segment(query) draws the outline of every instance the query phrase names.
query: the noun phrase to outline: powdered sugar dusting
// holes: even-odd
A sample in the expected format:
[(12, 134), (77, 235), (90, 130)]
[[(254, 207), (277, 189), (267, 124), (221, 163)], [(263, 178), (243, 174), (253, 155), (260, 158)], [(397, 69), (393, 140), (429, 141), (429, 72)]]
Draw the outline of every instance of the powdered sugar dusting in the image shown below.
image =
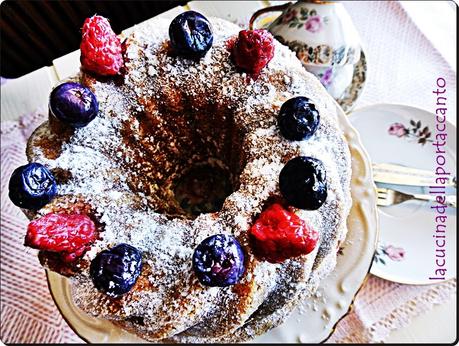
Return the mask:
[[(253, 79), (235, 68), (226, 45), (228, 39), (237, 35), (239, 28), (229, 22), (211, 18), (214, 34), (214, 45), (201, 61), (192, 61), (171, 55), (167, 36), (169, 21), (160, 20), (136, 27), (126, 41), (126, 73), (121, 80), (97, 80), (83, 73), (78, 78), (93, 90), (100, 104), (99, 116), (87, 126), (77, 130), (62, 142), (51, 121), (38, 129), (29, 141), (28, 160), (39, 162), (56, 171), (65, 171), (71, 178), (59, 180), (58, 199), (38, 212), (43, 214), (58, 206), (69, 206), (78, 198), (91, 207), (103, 227), (100, 238), (84, 256), (89, 261), (101, 250), (125, 241), (143, 251), (144, 269), (133, 291), (115, 300), (95, 290), (84, 265), (73, 278), (73, 295), (76, 305), (90, 314), (115, 321), (118, 325), (152, 341), (201, 342), (246, 340), (282, 322), (301, 299), (311, 294), (321, 279), (335, 267), (337, 242), (346, 234), (345, 222), (350, 206), (350, 153), (337, 125), (334, 102), (315, 78), (304, 70), (293, 53), (276, 41), (274, 57), (258, 78)], [(247, 231), (270, 197), (280, 196), (278, 181), (279, 172), (288, 160), (301, 154), (321, 159), (326, 169), (329, 195), (325, 204), (317, 211), (297, 211), (299, 215), (321, 233), (320, 246), (309, 255), (277, 265), (257, 261), (251, 254)], [(178, 216), (180, 209), (173, 197), (173, 181), (191, 165), (200, 160), (224, 166), (237, 173), (237, 189), (226, 199), (219, 213), (202, 214), (193, 219)], [(240, 284), (225, 288), (211, 288), (200, 285), (191, 269), (191, 258), (195, 247), (205, 238), (216, 233), (234, 234), (244, 246), (247, 254), (247, 270)], [(277, 111), (285, 100), (296, 95), (308, 96), (321, 114), (321, 123), (315, 135), (307, 142), (290, 142), (281, 137), (276, 126)], [(48, 146), (54, 146), (59, 155), (49, 155)]]

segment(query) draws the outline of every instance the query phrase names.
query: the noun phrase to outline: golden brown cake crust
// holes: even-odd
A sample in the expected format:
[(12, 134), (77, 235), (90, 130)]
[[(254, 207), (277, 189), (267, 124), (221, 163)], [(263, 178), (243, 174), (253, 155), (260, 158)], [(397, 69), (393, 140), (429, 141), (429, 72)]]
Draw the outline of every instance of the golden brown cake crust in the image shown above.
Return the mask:
[[(274, 58), (256, 80), (238, 72), (231, 61), (226, 45), (228, 39), (237, 35), (240, 28), (223, 20), (210, 18), (214, 33), (214, 45), (205, 57), (197, 62), (170, 55), (168, 47), (168, 21), (159, 19), (136, 28), (126, 41), (126, 74), (116, 79), (102, 79), (83, 73), (74, 78), (93, 90), (99, 102), (99, 115), (86, 127), (72, 131), (50, 121), (39, 127), (29, 139), (27, 153), (29, 160), (43, 163), (57, 175), (59, 196), (50, 204), (39, 211), (38, 215), (79, 204), (89, 209), (91, 216), (101, 224), (100, 238), (78, 264), (65, 272), (54, 265), (52, 269), (71, 276), (73, 297), (76, 304), (89, 314), (114, 321), (118, 325), (150, 341), (185, 342), (242, 341), (264, 332), (282, 322), (299, 302), (313, 292), (322, 278), (334, 268), (338, 243), (345, 238), (347, 217), (350, 207), (350, 154), (337, 123), (335, 103), (315, 77), (305, 71), (293, 53), (276, 41)], [(322, 161), (327, 171), (328, 199), (317, 211), (298, 210), (297, 214), (320, 232), (320, 241), (314, 253), (276, 265), (254, 259), (248, 244), (247, 231), (269, 198), (279, 196), (278, 177), (283, 165), (291, 158), (300, 155), (316, 157)], [(243, 245), (247, 256), (247, 269), (240, 283), (227, 288), (206, 287), (199, 284), (191, 268), (192, 251), (204, 238), (217, 233), (234, 234)], [(108, 297), (94, 288), (88, 273), (87, 264), (100, 251), (124, 241), (144, 251), (142, 273), (132, 291), (118, 299)], [(191, 215), (177, 200), (174, 191), (181, 176), (197, 163), (227, 170), (232, 191), (218, 212)], [(276, 115), (283, 102), (296, 95), (308, 96), (321, 114), (321, 123), (315, 135), (307, 141), (289, 142), (281, 137), (276, 126)], [(42, 256), (42, 262), (50, 267), (49, 257)]]

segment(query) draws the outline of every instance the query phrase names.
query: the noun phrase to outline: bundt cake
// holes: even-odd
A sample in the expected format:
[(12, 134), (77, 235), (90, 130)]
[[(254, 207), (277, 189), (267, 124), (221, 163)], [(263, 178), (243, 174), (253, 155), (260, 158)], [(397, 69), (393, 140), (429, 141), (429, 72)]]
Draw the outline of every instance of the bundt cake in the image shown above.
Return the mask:
[(335, 267), (337, 248), (346, 235), (346, 219), (350, 209), (350, 153), (337, 122), (336, 105), (317, 79), (305, 70), (292, 52), (263, 30), (242, 30), (230, 22), (188, 11), (171, 21), (158, 19), (136, 26), (128, 37), (119, 38), (111, 32), (108, 22), (100, 16), (89, 18), (83, 26), (82, 69), (78, 75), (55, 88), (50, 97), (50, 117), (31, 135), (26, 149), (29, 164), (18, 168), (10, 179), (10, 198), (31, 218), (24, 244), (39, 249), (40, 262), (47, 268), (69, 277), (75, 304), (87, 314), (112, 321), (116, 325), (151, 342), (231, 342), (248, 340), (280, 324), (298, 304), (312, 294), (320, 282)]

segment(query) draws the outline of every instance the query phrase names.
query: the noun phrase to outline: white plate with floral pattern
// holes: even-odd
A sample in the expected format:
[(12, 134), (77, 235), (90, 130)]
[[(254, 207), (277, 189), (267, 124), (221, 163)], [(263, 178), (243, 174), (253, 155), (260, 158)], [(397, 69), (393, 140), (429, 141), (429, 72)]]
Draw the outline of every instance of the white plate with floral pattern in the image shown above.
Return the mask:
[[(371, 271), (375, 275), (388, 280), (409, 284), (431, 284), (456, 277), (456, 209), (449, 207), (441, 215), (442, 208), (433, 209), (438, 203), (411, 200), (400, 204), (386, 207), (379, 207), (380, 231), (380, 239)], [(391, 163), (435, 172), (439, 165), (436, 161), (438, 156), (442, 156), (446, 159), (439, 158), (442, 167), (453, 176), (456, 176), (456, 127), (447, 121), (445, 131), (437, 131), (436, 126), (436, 115), (423, 110), (409, 106), (390, 104), (378, 104), (353, 111), (350, 115), (351, 122), (359, 132), (363, 143), (374, 163)], [(409, 193), (419, 193), (426, 194), (444, 191), (440, 189), (376, 183), (378, 187), (386, 187)], [(447, 133), (445, 145), (438, 148), (446, 154), (436, 154), (436, 136), (441, 133)], [(444, 192), (455, 195), (457, 190), (453, 187), (448, 187)], [(454, 114), (448, 114), (446, 119)]]

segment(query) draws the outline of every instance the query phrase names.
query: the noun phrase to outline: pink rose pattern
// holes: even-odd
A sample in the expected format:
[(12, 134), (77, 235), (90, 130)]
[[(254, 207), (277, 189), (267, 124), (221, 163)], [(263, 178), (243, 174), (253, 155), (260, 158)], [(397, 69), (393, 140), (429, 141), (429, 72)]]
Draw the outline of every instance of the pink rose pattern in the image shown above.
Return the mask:
[(398, 137), (402, 137), (406, 135), (408, 130), (407, 130), (403, 124), (399, 123), (394, 123), (389, 127), (388, 132), (390, 135), (394, 135)]
[(405, 257), (405, 251), (404, 249), (399, 247), (395, 247), (391, 245), (389, 245), (383, 249), (383, 251), (391, 260), (396, 261), (402, 261)]
[(319, 32), (322, 28), (322, 26), (321, 17), (317, 16), (311, 16), (313, 17), (309, 17), (305, 24), (305, 29), (313, 33)]
[(284, 24), (289, 22), (294, 18), (296, 17), (297, 13), (297, 11), (295, 10), (288, 10), (285, 15), (283, 15), (282, 19), (282, 23), (284, 23)]
[(388, 134), (401, 138), (414, 139), (418, 144), (424, 145), (428, 142), (432, 142), (431, 136), (431, 132), (427, 126), (423, 127), (421, 121), (410, 120), (410, 126), (406, 126), (400, 123), (394, 123), (389, 126), (388, 130)]
[(327, 24), (328, 20), (327, 16), (322, 17), (317, 14), (316, 10), (312, 9), (312, 10), (302, 7), (300, 9), (300, 13), (293, 9), (289, 10), (281, 16), (280, 20), (277, 20), (274, 25), (287, 24), (291, 28), (295, 28), (299, 29), (303, 28), (308, 31), (312, 33), (316, 33), (321, 31), (324, 24)]
[(405, 258), (406, 254), (405, 250), (401, 247), (396, 247), (392, 245), (389, 245), (385, 246), (381, 245), (375, 252), (374, 258), (374, 262), (376, 263), (380, 263), (386, 266), (386, 262), (387, 258), (393, 261), (398, 262), (403, 261)]
[(332, 83), (333, 71), (333, 67), (331, 67), (327, 69), (326, 70), (322, 76), (319, 75), (320, 79), (320, 83), (321, 82), (323, 86), (328, 87)]

